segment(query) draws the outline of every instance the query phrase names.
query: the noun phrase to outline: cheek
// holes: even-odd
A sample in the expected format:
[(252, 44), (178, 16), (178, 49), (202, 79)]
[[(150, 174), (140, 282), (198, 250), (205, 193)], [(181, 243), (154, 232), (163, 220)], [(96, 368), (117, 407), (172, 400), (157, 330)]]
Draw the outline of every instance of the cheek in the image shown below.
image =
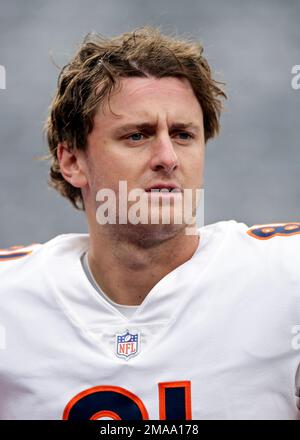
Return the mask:
[(117, 162), (110, 161), (107, 165), (101, 166), (95, 173), (93, 178), (92, 187), (93, 192), (95, 193), (101, 189), (107, 188), (113, 190), (116, 195), (119, 191), (119, 182), (123, 181), (127, 182), (127, 186), (130, 187), (130, 182), (134, 175), (132, 171), (131, 174), (127, 167), (122, 166)]
[(118, 145), (112, 145), (108, 145), (103, 147), (101, 157), (98, 157), (99, 169), (101, 172), (97, 174), (102, 175), (105, 180), (111, 182), (128, 179), (133, 176), (137, 171), (139, 167), (139, 162), (136, 157), (136, 151), (132, 151), (120, 148)]
[(190, 186), (192, 188), (199, 188), (203, 186), (204, 180), (203, 170), (202, 166), (198, 166), (200, 167), (194, 167), (194, 168), (190, 170), (191, 176), (189, 180)]
[(183, 173), (186, 178), (186, 182), (192, 187), (198, 186), (203, 183), (204, 163), (204, 155), (202, 151), (200, 152), (196, 152), (188, 157), (182, 158)]

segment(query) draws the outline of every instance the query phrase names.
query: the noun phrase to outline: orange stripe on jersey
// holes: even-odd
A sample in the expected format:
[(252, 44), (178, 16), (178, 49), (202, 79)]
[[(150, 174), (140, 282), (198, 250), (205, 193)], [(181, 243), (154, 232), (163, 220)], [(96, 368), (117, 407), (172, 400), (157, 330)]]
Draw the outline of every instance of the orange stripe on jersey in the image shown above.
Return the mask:
[[(146, 408), (140, 398), (134, 394), (124, 388), (116, 386), (107, 386), (96, 386), (88, 389), (81, 392), (75, 396), (70, 401), (66, 406), (63, 415), (63, 420), (68, 420), (69, 414), (72, 408), (79, 400), (88, 395), (95, 393), (95, 392), (108, 391), (114, 392), (125, 395), (135, 402), (142, 414), (143, 420), (149, 420), (149, 416)], [(92, 418), (99, 413), (93, 414)]]
[(0, 262), (4, 261), (8, 261), (18, 259), (26, 256), (32, 253), (32, 251), (28, 251), (26, 252), (12, 252), (1, 254), (0, 255)]
[(17, 249), (25, 249), (35, 245), (41, 244), (39, 243), (31, 243), (27, 245), (16, 245), (5, 248), (0, 248), (0, 252), (3, 252), (8, 253), (13, 251)]
[(121, 419), (118, 414), (112, 411), (107, 411), (107, 410), (105, 411), (100, 411), (94, 414), (90, 419), (91, 420), (97, 420), (101, 418), (108, 417), (109, 417), (114, 420), (121, 420)]
[[(27, 250), (25, 250), (34, 245), (41, 244), (39, 243), (32, 243), (26, 246), (22, 245), (17, 245), (6, 248), (0, 248), (0, 262), (3, 261), (8, 261), (18, 259), (26, 256), (32, 253), (33, 249)], [(23, 251), (21, 250), (24, 249)]]
[(160, 420), (166, 420), (166, 395), (165, 391), (169, 388), (185, 388), (185, 420), (192, 420), (191, 399), (191, 381), (176, 381), (174, 382), (164, 382), (158, 384), (159, 390), (159, 412)]
[(262, 225), (256, 225), (247, 230), (248, 235), (259, 240), (267, 240), (273, 237), (278, 236), (283, 236), (285, 237), (300, 234), (300, 222), (287, 223), (283, 222), (283, 223), (266, 224)]

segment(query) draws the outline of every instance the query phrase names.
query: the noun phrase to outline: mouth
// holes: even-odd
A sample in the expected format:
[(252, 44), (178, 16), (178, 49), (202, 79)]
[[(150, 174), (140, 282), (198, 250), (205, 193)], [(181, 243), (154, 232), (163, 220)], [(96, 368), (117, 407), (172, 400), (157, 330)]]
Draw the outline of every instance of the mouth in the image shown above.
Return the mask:
[(178, 195), (182, 193), (180, 190), (170, 190), (170, 191), (166, 189), (152, 189), (148, 191), (145, 192), (148, 193), (151, 197), (153, 196), (157, 196), (170, 197)]
[(157, 188), (153, 188), (149, 190), (144, 191), (149, 195), (150, 198), (171, 198), (180, 197), (178, 196), (182, 194), (182, 191), (181, 190), (177, 188), (168, 190), (167, 188), (160, 188), (162, 189)]
[(157, 193), (162, 194), (167, 194), (182, 193), (182, 189), (178, 186), (174, 184), (158, 184), (154, 185), (145, 189), (146, 192), (153, 194)]

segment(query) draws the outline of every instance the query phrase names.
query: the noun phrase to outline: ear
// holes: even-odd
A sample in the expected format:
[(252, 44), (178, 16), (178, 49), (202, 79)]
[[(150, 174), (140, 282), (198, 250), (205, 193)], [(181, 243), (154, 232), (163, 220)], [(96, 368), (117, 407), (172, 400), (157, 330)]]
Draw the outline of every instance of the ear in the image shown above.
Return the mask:
[(82, 151), (78, 150), (71, 150), (65, 142), (58, 144), (57, 149), (57, 156), (60, 166), (60, 170), (65, 180), (75, 187), (79, 188), (83, 188), (87, 183), (87, 178), (84, 171), (85, 170), (84, 163), (84, 156)]

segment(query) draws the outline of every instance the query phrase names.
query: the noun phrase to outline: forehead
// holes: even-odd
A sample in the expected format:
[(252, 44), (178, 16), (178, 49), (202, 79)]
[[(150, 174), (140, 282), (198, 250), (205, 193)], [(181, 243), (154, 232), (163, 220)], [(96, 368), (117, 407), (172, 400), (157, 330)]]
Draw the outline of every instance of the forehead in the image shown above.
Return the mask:
[(129, 121), (135, 122), (136, 119), (148, 117), (149, 123), (156, 121), (161, 118), (174, 119), (192, 119), (196, 122), (202, 118), (202, 114), (201, 107), (188, 80), (184, 78), (169, 77), (159, 78), (153, 78), (129, 77), (131, 78), (121, 78), (119, 86), (114, 92), (99, 105), (95, 118), (95, 126), (105, 124), (106, 128), (113, 127), (120, 122)]

